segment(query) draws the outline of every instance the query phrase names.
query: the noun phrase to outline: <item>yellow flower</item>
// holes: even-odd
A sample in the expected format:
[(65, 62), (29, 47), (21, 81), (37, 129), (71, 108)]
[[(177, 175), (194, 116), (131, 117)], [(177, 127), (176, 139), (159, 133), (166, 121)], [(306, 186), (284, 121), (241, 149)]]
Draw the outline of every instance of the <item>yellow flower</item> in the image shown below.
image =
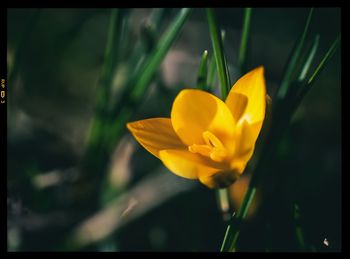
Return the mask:
[(211, 188), (222, 188), (231, 185), (243, 172), (254, 151), (255, 144), (259, 134), (265, 117), (266, 93), (264, 74), (264, 68), (261, 66), (251, 71), (239, 79), (231, 89), (225, 102), (207, 92), (194, 89), (184, 89), (176, 97), (172, 106), (171, 118), (154, 118), (128, 123), (127, 127), (139, 143), (147, 150), (162, 161), (169, 170), (179, 176), (190, 179), (197, 179), (205, 185)]

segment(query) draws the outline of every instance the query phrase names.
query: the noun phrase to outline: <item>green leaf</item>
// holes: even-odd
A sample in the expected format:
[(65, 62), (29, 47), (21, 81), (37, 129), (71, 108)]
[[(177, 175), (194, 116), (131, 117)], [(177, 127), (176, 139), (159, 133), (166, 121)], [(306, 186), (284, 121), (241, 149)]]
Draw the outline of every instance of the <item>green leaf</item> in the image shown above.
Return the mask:
[(251, 182), (250, 184), (247, 191), (245, 195), (241, 206), (239, 209), (237, 214), (232, 217), (231, 222), (228, 226), (226, 232), (223, 243), (221, 247), (221, 251), (227, 251), (232, 252), (236, 250), (236, 249), (238, 238), (240, 234), (240, 226), (242, 222), (246, 217), (249, 209), (255, 196), (256, 192), (256, 188)]
[(217, 74), (216, 71), (216, 64), (215, 57), (213, 56), (211, 56), (209, 61), (208, 76), (208, 81), (207, 79), (208, 85), (208, 91), (211, 91), (212, 88), (214, 88), (214, 85)]
[(311, 76), (308, 81), (308, 85), (310, 85), (316, 80), (318, 76), (325, 66), (329, 60), (333, 55), (337, 48), (339, 44), (341, 36), (339, 34), (338, 36), (329, 49)]
[(155, 8), (152, 12), (147, 22), (145, 22), (141, 28), (141, 40), (140, 42), (142, 46), (146, 51), (147, 53), (154, 49), (155, 44), (156, 40), (156, 33), (159, 29), (164, 18), (165, 11), (164, 8)]
[(114, 106), (110, 116), (111, 124), (106, 138), (109, 140), (109, 146), (112, 147), (121, 136), (125, 130), (125, 123), (129, 120), (138, 104), (139, 104), (153, 77), (157, 71), (166, 54), (174, 42), (177, 36), (178, 36), (185, 21), (189, 16), (191, 9), (183, 8), (179, 13), (164, 33), (158, 43), (154, 48), (150, 55), (148, 55), (142, 66), (127, 84), (127, 87), (122, 94), (120, 99)]
[[(154, 8), (149, 18), (145, 23), (141, 25), (141, 34), (140, 40), (138, 40), (131, 55), (128, 59), (127, 66), (127, 72), (129, 76), (128, 79), (129, 87), (134, 88), (135, 84), (135, 77), (139, 76), (140, 72), (143, 68), (148, 56), (151, 55), (155, 48), (156, 43), (158, 39), (158, 32), (163, 20), (165, 16), (165, 8)], [(130, 91), (129, 89), (126, 91)]]
[(131, 91), (131, 99), (136, 100), (140, 98), (143, 94), (146, 88), (150, 83), (155, 73), (158, 69), (166, 54), (179, 34), (184, 23), (190, 13), (191, 9), (187, 8), (183, 8), (177, 16), (171, 25), (161, 38), (159, 42), (154, 50), (145, 63), (142, 70), (141, 70), (139, 75), (137, 76), (137, 80), (135, 84), (135, 88)]
[[(216, 86), (214, 85), (217, 78), (216, 61), (214, 56), (211, 56), (209, 60), (208, 77), (207, 81), (208, 83), (208, 87), (207, 91), (208, 91), (212, 92), (213, 90), (212, 89)], [(225, 31), (223, 30), (222, 29), (221, 34), (222, 42), (224, 42), (225, 38)], [(225, 60), (225, 68), (228, 75), (228, 78), (229, 76), (229, 71), (227, 65), (226, 58)], [(231, 86), (231, 83), (228, 85)], [(230, 77), (229, 79), (229, 83), (230, 81)]]
[[(226, 57), (226, 55), (222, 56), (224, 57), (224, 64), (226, 72), (228, 84), (228, 91), (230, 90), (232, 85), (231, 86), (231, 81), (228, 65)], [(226, 32), (223, 30), (221, 30), (221, 36), (222, 42), (224, 45), (225, 40)]]
[[(319, 43), (319, 35), (316, 35), (313, 42), (312, 42), (311, 46), (305, 55), (300, 66), (301, 66), (300, 71), (298, 71), (299, 75), (296, 81), (291, 82), (289, 89), (285, 98), (283, 101), (281, 99), (281, 105), (286, 104), (285, 107), (288, 107), (288, 104), (292, 104), (296, 101), (295, 100), (305, 86), (305, 79), (307, 74), (314, 59)], [(283, 113), (282, 109), (280, 113)]]
[(309, 78), (308, 80), (304, 80), (301, 85), (299, 93), (296, 95), (292, 108), (291, 114), (293, 114), (293, 111), (295, 111), (301, 102), (303, 98), (306, 94), (311, 88), (315, 81), (318, 77), (320, 73), (333, 55), (337, 48), (339, 44), (340, 40), (340, 35), (338, 35), (338, 36), (328, 50), (325, 55), (312, 74)]
[(209, 51), (205, 50), (202, 55), (201, 60), (199, 66), (197, 78), (197, 88), (207, 91), (208, 89), (207, 77), (208, 65), (208, 52)]
[(319, 40), (320, 36), (318, 35), (316, 35), (312, 44), (311, 48), (308, 53), (306, 60), (303, 65), (299, 76), (298, 79), (300, 82), (304, 80), (309, 70), (311, 65), (314, 58), (319, 45)]
[(116, 64), (116, 58), (119, 46), (120, 39), (119, 37), (122, 24), (122, 18), (119, 9), (113, 8), (111, 12), (104, 57), (104, 61), (99, 82), (99, 86), (97, 90), (96, 108), (96, 112), (94, 117), (92, 121), (91, 128), (87, 140), (88, 144), (86, 153), (88, 153), (95, 149), (95, 146), (100, 142), (103, 135), (103, 129), (105, 121), (106, 112), (108, 105), (109, 101), (110, 91), (113, 74)]
[(252, 8), (245, 8), (244, 13), (244, 18), (243, 23), (242, 34), (241, 39), (239, 52), (238, 63), (240, 70), (242, 74), (245, 72), (246, 72), (246, 61), (247, 63), (246, 57), (248, 41), (249, 37), (250, 25)]
[(313, 12), (313, 8), (311, 8), (302, 34), (299, 40), (299, 41), (291, 55), (290, 60), (287, 66), (287, 68), (285, 72), (279, 89), (277, 94), (277, 98), (280, 100), (284, 99), (286, 95), (292, 80), (292, 76), (295, 69), (301, 53), (308, 31), (312, 16)]
[(122, 22), (120, 10), (115, 8), (111, 10), (111, 15), (109, 27), (108, 32), (107, 40), (104, 57), (104, 62), (101, 75), (101, 87), (107, 88), (110, 87), (110, 83), (112, 78), (113, 71), (115, 67), (115, 62), (117, 51), (119, 47), (120, 42), (120, 38), (122, 27)]
[(219, 30), (215, 14), (213, 10), (214, 9), (208, 8), (206, 10), (209, 27), (210, 35), (212, 43), (215, 58), (216, 62), (216, 65), (219, 77), (221, 90), (222, 99), (226, 99), (226, 97), (230, 88), (229, 77), (228, 79), (226, 60), (224, 54), (222, 38), (220, 34), (220, 30)]

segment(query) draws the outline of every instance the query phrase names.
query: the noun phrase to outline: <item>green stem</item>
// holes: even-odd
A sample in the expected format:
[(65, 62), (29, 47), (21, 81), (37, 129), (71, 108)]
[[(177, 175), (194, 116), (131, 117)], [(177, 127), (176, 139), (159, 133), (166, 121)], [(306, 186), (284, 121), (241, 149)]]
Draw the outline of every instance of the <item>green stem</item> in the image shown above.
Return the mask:
[(230, 87), (227, 72), (224, 55), (222, 38), (220, 32), (215, 14), (212, 8), (207, 8), (206, 10), (209, 27), (210, 35), (213, 47), (214, 57), (215, 55), (216, 64), (220, 82), (221, 91), (222, 99), (225, 100), (227, 96)]
[(216, 77), (216, 64), (215, 57), (211, 56), (209, 61), (208, 76), (208, 91), (212, 91), (214, 89), (214, 85)]
[(216, 193), (217, 195), (217, 199), (219, 208), (222, 214), (223, 219), (224, 221), (228, 221), (230, 218), (230, 205), (229, 192), (228, 188), (223, 188), (225, 189), (218, 189)]
[[(226, 57), (226, 56), (223, 52), (224, 65), (226, 73), (227, 81), (227, 91), (229, 92), (231, 88), (232, 84), (231, 86), (231, 81), (228, 65)], [(222, 44), (224, 44), (225, 40), (226, 32), (223, 30), (221, 30), (221, 36)]]
[(227, 227), (223, 241), (222, 246), (221, 244), (220, 252), (225, 252), (226, 250), (226, 246), (227, 248), (229, 243), (228, 241), (231, 231), (231, 227), (230, 223)]
[(225, 237), (221, 247), (221, 251), (235, 251), (237, 243), (241, 228), (241, 224), (242, 222), (246, 217), (252, 202), (254, 198), (256, 193), (256, 189), (255, 185), (252, 181), (244, 197), (244, 199), (240, 208), (236, 216), (234, 216), (226, 231)]
[(243, 73), (245, 69), (246, 61), (247, 46), (249, 37), (250, 25), (252, 8), (245, 8), (244, 12), (244, 16), (243, 25), (242, 34), (239, 52), (238, 63), (241, 73)]
[(144, 95), (149, 86), (152, 79), (158, 70), (164, 58), (181, 31), (186, 20), (189, 16), (192, 10), (188, 8), (183, 8), (174, 19), (167, 29), (163, 34), (155, 47), (143, 64), (142, 67), (128, 82), (124, 92), (122, 94), (119, 102), (114, 106), (110, 115), (110, 133), (109, 140), (110, 146), (114, 145), (126, 129), (125, 125), (132, 115), (135, 110), (135, 107), (138, 107), (141, 102)]
[(292, 110), (297, 108), (303, 98), (310, 89), (320, 74), (320, 73), (324, 68), (327, 63), (333, 55), (335, 52), (340, 42), (341, 35), (338, 35), (337, 37), (322, 59), (321, 61), (318, 65), (315, 70), (309, 78), (308, 80), (303, 81), (301, 87), (300, 85), (300, 90), (298, 94), (293, 98), (295, 98), (294, 103), (291, 107)]
[(318, 48), (320, 35), (319, 37), (318, 33), (315, 37), (310, 50), (302, 68), (300, 74), (298, 78), (299, 83), (300, 82), (304, 80), (309, 70), (316, 53), (316, 52)]
[(197, 88), (203, 90), (207, 91), (208, 89), (207, 75), (208, 73), (208, 64), (207, 66), (208, 60), (208, 52), (209, 51), (205, 50), (202, 55), (198, 71), (197, 78)]
[(99, 86), (97, 90), (96, 113), (93, 119), (91, 129), (87, 141), (87, 153), (89, 153), (91, 149), (95, 149), (101, 140), (103, 136), (103, 128), (106, 123), (106, 119), (108, 106), (109, 102), (110, 91), (113, 73), (115, 67), (116, 59), (116, 54), (118, 47), (119, 40), (118, 35), (120, 33), (121, 23), (119, 9), (112, 9), (111, 13), (109, 26), (104, 58), (104, 63), (102, 68)]
[(326, 63), (332, 56), (336, 50), (338, 45), (340, 41), (340, 35), (338, 35), (338, 36), (329, 49), (324, 57), (313, 73), (308, 81), (308, 84), (311, 84), (314, 80), (316, 77), (324, 67), (324, 66)]
[(313, 12), (313, 8), (311, 8), (302, 34), (300, 39), (293, 52), (287, 67), (286, 72), (285, 72), (279, 89), (277, 95), (277, 99), (282, 100), (286, 95), (288, 91), (290, 84), (292, 80), (292, 76), (295, 69), (301, 53), (308, 31), (312, 16)]
[(183, 8), (175, 19), (175, 21), (172, 25), (168, 31), (166, 31), (164, 35), (160, 40), (157, 46), (152, 54), (143, 67), (143, 71), (142, 71), (140, 76), (137, 80), (134, 88), (131, 94), (131, 99), (139, 99), (143, 94), (145, 89), (150, 83), (154, 75), (166, 54), (179, 34), (180, 31), (191, 11), (191, 8)]

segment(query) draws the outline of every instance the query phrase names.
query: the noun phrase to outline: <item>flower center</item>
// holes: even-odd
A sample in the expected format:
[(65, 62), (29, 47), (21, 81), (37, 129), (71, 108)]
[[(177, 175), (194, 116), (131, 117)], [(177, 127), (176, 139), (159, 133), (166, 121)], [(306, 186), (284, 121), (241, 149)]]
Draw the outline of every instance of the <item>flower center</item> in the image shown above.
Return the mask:
[(223, 144), (214, 134), (209, 131), (205, 131), (202, 135), (204, 140), (206, 144), (204, 145), (200, 145), (194, 144), (188, 147), (189, 151), (193, 153), (197, 153), (204, 156), (209, 157), (214, 161), (217, 162), (222, 162), (226, 159), (228, 155), (228, 151), (227, 150)]

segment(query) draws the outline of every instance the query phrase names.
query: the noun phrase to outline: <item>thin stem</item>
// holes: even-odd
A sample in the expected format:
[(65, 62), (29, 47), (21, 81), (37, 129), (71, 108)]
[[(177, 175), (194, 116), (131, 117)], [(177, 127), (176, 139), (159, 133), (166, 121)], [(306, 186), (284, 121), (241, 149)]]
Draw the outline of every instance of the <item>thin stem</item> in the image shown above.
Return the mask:
[(313, 73), (308, 81), (308, 84), (311, 84), (314, 80), (315, 78), (324, 67), (324, 66), (326, 63), (334, 53), (335, 52), (340, 41), (340, 35), (338, 35), (338, 36), (322, 60)]
[(208, 91), (212, 90), (214, 87), (214, 85), (216, 77), (216, 64), (215, 57), (211, 56), (210, 59), (209, 63), (208, 80)]
[(106, 122), (107, 108), (108, 107), (110, 91), (113, 73), (115, 66), (116, 51), (118, 47), (118, 41), (119, 41), (117, 36), (120, 32), (119, 30), (121, 21), (120, 16), (119, 9), (112, 9), (110, 19), (106, 45), (104, 57), (104, 62), (101, 73), (99, 88), (97, 89), (96, 112), (92, 122), (92, 126), (87, 141), (87, 153), (97, 145), (100, 141), (102, 137), (102, 131), (103, 126)]
[(212, 8), (207, 8), (206, 10), (209, 27), (210, 35), (213, 47), (214, 54), (216, 62), (217, 69), (219, 77), (222, 99), (225, 100), (227, 96), (230, 87), (225, 62), (222, 39), (216, 18), (215, 14)]
[(208, 74), (208, 64), (207, 66), (208, 60), (208, 52), (209, 51), (205, 50), (202, 55), (201, 60), (199, 66), (197, 78), (197, 88), (203, 90), (207, 90), (208, 88), (207, 76)]
[(304, 80), (309, 70), (313, 60), (314, 60), (315, 55), (318, 48), (319, 42), (320, 35), (319, 37), (318, 33), (315, 37), (310, 50), (307, 57), (306, 61), (305, 61), (303, 66), (301, 70), (301, 72), (298, 78), (298, 82), (299, 80), (300, 82)]
[(229, 242), (228, 241), (230, 235), (229, 235), (231, 231), (231, 226), (230, 223), (227, 227), (223, 241), (222, 246), (221, 244), (220, 252), (224, 252), (226, 247), (227, 247)]
[[(232, 84), (231, 86), (231, 81), (228, 65), (226, 57), (227, 56), (223, 54), (224, 64), (225, 69), (226, 73), (227, 81), (228, 86), (227, 84), (228, 90), (227, 90), (229, 93), (229, 89), (230, 91)], [(221, 36), (222, 44), (224, 44), (225, 40), (226, 32), (223, 30), (221, 30)]]
[(247, 46), (249, 37), (250, 25), (252, 8), (245, 8), (244, 12), (244, 16), (242, 33), (240, 47), (239, 52), (238, 63), (241, 73), (243, 73), (245, 65), (246, 65), (246, 60)]
[(293, 98), (295, 98), (294, 105), (291, 106), (291, 109), (296, 109), (302, 100), (303, 98), (313, 85), (320, 74), (320, 73), (324, 68), (327, 63), (333, 55), (335, 52), (339, 44), (341, 35), (338, 35), (338, 36), (335, 40), (322, 59), (308, 80), (303, 81), (298, 94)]
[(246, 218), (248, 212), (256, 193), (256, 189), (255, 185), (251, 183), (244, 197), (244, 199), (240, 208), (236, 216), (232, 218), (231, 224), (228, 226), (223, 243), (221, 247), (221, 251), (235, 251), (240, 231), (242, 221)]
[(223, 219), (224, 221), (228, 221), (230, 218), (230, 205), (229, 192), (228, 188), (223, 188), (225, 189), (218, 189), (217, 192), (217, 199), (219, 208), (222, 214)]
[(166, 54), (179, 34), (185, 22), (191, 11), (191, 8), (183, 8), (175, 19), (174, 22), (164, 34), (160, 40), (157, 46), (152, 54), (143, 67), (143, 71), (140, 73), (140, 77), (136, 80), (135, 86), (131, 94), (131, 99), (136, 99), (141, 98), (144, 91), (151, 81), (155, 73), (158, 69)]
[(293, 52), (282, 80), (279, 90), (277, 94), (277, 98), (280, 100), (284, 99), (288, 91), (292, 78), (292, 76), (300, 56), (308, 31), (312, 16), (313, 12), (313, 8), (311, 8), (302, 34), (300, 39)]
[(164, 58), (174, 42), (181, 32), (186, 20), (189, 16), (192, 10), (188, 8), (183, 8), (174, 19), (163, 34), (151, 53), (147, 57), (138, 73), (133, 76), (128, 82), (124, 92), (122, 94), (119, 102), (114, 105), (110, 114), (110, 120), (108, 141), (108, 145), (112, 148), (126, 129), (125, 125), (141, 102), (144, 95), (150, 84), (152, 79), (157, 72)]

